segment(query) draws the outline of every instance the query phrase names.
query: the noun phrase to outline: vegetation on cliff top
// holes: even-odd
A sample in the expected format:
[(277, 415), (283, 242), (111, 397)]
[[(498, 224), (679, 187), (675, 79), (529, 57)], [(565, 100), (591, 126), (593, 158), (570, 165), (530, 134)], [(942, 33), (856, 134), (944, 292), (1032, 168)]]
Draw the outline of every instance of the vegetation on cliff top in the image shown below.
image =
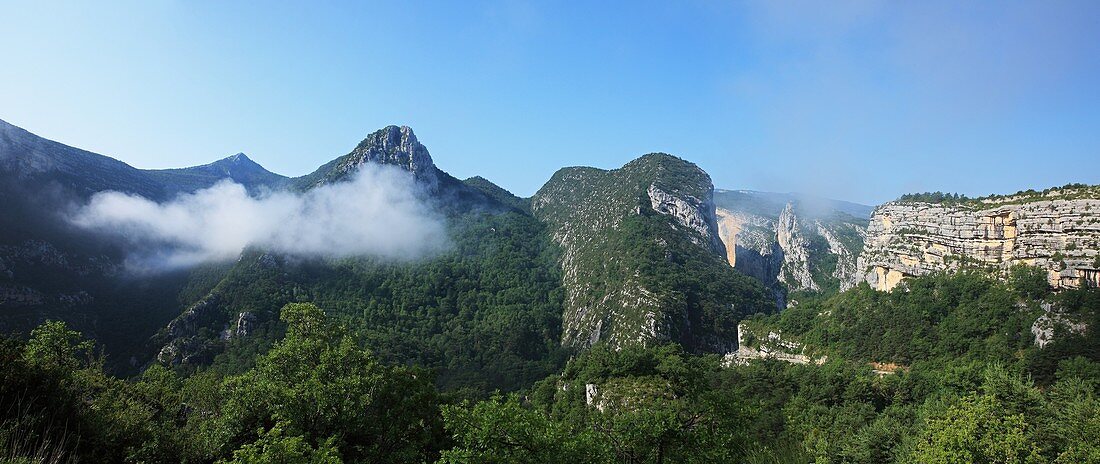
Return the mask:
[(1004, 204), (1016, 204), (1034, 201), (1059, 199), (1068, 200), (1086, 198), (1100, 198), (1100, 186), (1095, 186), (1078, 183), (1071, 183), (1058, 187), (1052, 187), (1038, 191), (1031, 189), (1019, 191), (1015, 193), (1002, 195), (996, 194), (973, 198), (959, 193), (929, 192), (904, 194), (896, 201), (903, 202), (915, 202), (975, 207), (979, 207)]

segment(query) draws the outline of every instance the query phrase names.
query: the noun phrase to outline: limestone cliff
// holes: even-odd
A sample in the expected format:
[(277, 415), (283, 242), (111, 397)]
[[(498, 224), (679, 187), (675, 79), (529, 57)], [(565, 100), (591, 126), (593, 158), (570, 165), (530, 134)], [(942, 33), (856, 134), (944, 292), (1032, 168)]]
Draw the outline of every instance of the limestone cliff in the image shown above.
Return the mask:
[(760, 280), (772, 289), (780, 305), (784, 304), (786, 291), (816, 291), (837, 289), (856, 274), (856, 259), (861, 250), (866, 219), (855, 215), (870, 210), (854, 204), (824, 200), (801, 195), (746, 191), (719, 191), (716, 195), (720, 237), (724, 244), (729, 262), (736, 269)]
[(876, 208), (869, 225), (864, 249), (857, 263), (862, 275), (852, 283), (864, 280), (878, 290), (890, 290), (906, 277), (965, 267), (989, 267), (1004, 270), (1015, 264), (1034, 265), (1046, 270), (1050, 284), (1056, 288), (1077, 287), (1082, 285), (1097, 286), (1100, 280), (1100, 187), (1079, 186), (982, 199), (939, 204), (911, 201), (894, 201)]
[(821, 290), (819, 285), (814, 281), (810, 271), (810, 241), (803, 231), (793, 210), (793, 204), (788, 203), (780, 215), (777, 222), (777, 232), (776, 236), (779, 247), (784, 251), (784, 262), (780, 272), (779, 281), (788, 282), (794, 288), (813, 291)]

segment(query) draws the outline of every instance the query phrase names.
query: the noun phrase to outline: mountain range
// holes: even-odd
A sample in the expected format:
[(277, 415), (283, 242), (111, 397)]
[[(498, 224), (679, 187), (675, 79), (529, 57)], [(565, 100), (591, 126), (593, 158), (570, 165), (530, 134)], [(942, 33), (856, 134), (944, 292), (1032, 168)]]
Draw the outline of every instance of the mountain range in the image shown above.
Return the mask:
[[(370, 134), (353, 149), (301, 177), (289, 178), (270, 172), (241, 153), (202, 166), (157, 170), (136, 169), (118, 160), (51, 141), (0, 121), (0, 190), (6, 199), (6, 214), (0, 224), (0, 330), (20, 334), (48, 319), (62, 319), (102, 342), (119, 372), (133, 371), (156, 361), (185, 370), (211, 366), (233, 372), (248, 368), (251, 357), (282, 337), (277, 310), (287, 303), (311, 300), (348, 323), (388, 361), (423, 364), (438, 371), (441, 385), (484, 390), (521, 386), (557, 370), (567, 355), (602, 343), (613, 347), (654, 346), (673, 341), (696, 353), (728, 353), (738, 349), (738, 322), (753, 315), (773, 313), (807, 295), (829, 293), (888, 276), (889, 259), (883, 260), (881, 227), (891, 214), (865, 205), (798, 194), (714, 189), (709, 175), (694, 164), (666, 153), (647, 154), (612, 171), (580, 166), (561, 169), (531, 198), (520, 198), (481, 177), (459, 180), (440, 169), (409, 127), (388, 126)], [(73, 226), (67, 217), (97, 192), (117, 191), (163, 202), (228, 181), (242, 185), (250, 195), (260, 197), (275, 192), (304, 192), (348, 181), (364, 164), (391, 166), (407, 174), (446, 223), (451, 246), (439, 255), (405, 264), (369, 257), (340, 258), (291, 256), (254, 246), (243, 250), (237, 260), (144, 274), (127, 271), (129, 244), (123, 235), (90, 232)], [(868, 230), (876, 236), (877, 262), (863, 252)], [(1085, 228), (1083, 246), (1097, 236)], [(1072, 263), (1086, 269), (1089, 255)], [(906, 276), (925, 272), (909, 266)]]
[(272, 173), (242, 154), (186, 169), (147, 170), (51, 141), (0, 121), (0, 412), (0, 458), (24, 462), (860, 462), (1094, 462), (1099, 455), (1100, 336), (1100, 187), (1076, 184), (978, 199), (940, 192), (906, 195), (876, 208), (804, 194), (714, 189), (710, 175), (692, 162), (666, 153), (646, 153), (618, 168), (562, 167), (531, 198), (518, 197), (481, 176), (460, 180), (443, 170), (409, 127), (383, 127), (306, 176), (291, 178)]

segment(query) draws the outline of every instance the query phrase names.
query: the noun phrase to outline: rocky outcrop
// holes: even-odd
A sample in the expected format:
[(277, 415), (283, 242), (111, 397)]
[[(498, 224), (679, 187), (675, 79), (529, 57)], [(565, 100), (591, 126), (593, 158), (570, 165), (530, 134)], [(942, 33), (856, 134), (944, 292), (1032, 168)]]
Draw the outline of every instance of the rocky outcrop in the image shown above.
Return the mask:
[(811, 207), (795, 195), (745, 191), (721, 191), (716, 196), (719, 234), (726, 250), (729, 263), (736, 269), (759, 280), (772, 289), (779, 304), (784, 306), (787, 291), (815, 291), (839, 288), (843, 282), (852, 280), (856, 270), (856, 261), (861, 249), (866, 220), (827, 206), (838, 202), (817, 201)]
[(1047, 271), (1050, 284), (1056, 288), (1075, 288), (1083, 285), (1098, 286), (1100, 280), (1100, 190), (1087, 188), (1058, 189), (1042, 194), (1017, 195), (990, 200), (946, 204), (900, 201), (884, 204), (876, 209), (868, 226), (866, 244), (857, 264), (860, 274), (852, 283), (864, 280), (878, 290), (891, 290), (906, 277), (970, 267), (1005, 269), (1017, 264), (1037, 266)]
[[(211, 294), (191, 306), (165, 328), (163, 338), (166, 339), (156, 357), (159, 362), (167, 365), (196, 364), (207, 363), (224, 348), (224, 343), (233, 339), (249, 337), (259, 324), (259, 318), (254, 312), (248, 311), (240, 312), (228, 322), (224, 322), (226, 309), (223, 299), (216, 294)], [(217, 338), (202, 336), (203, 329), (219, 326), (224, 326)]]
[(776, 225), (778, 245), (784, 252), (779, 280), (786, 282), (796, 289), (814, 291), (820, 290), (820, 286), (815, 282), (810, 270), (810, 242), (804, 233), (793, 210), (793, 204), (788, 203), (780, 215)]
[(1068, 315), (1054, 307), (1051, 303), (1043, 303), (1041, 306), (1043, 313), (1034, 322), (1031, 328), (1034, 339), (1035, 346), (1041, 349), (1055, 341), (1057, 336), (1061, 333), (1066, 333), (1078, 335), (1084, 334), (1088, 328), (1086, 323), (1075, 321)]
[(120, 273), (120, 266), (114, 263), (107, 256), (99, 255), (87, 255), (67, 253), (56, 247), (53, 243), (32, 238), (17, 245), (0, 246), (0, 275), (9, 278), (15, 278), (22, 269), (32, 268), (43, 269), (48, 269), (53, 272), (62, 272), (82, 277), (91, 275), (112, 277)]
[(246, 311), (239, 314), (234, 322), (230, 323), (222, 332), (221, 339), (227, 341), (236, 338), (245, 338), (252, 334), (259, 320), (254, 312)]
[[(208, 362), (224, 349), (229, 340), (251, 336), (260, 324), (272, 317), (280, 304), (276, 302), (267, 307), (242, 311), (242, 305), (236, 299), (242, 291), (237, 283), (227, 277), (204, 296), (188, 307), (154, 336), (152, 342), (161, 347), (157, 357), (159, 362), (170, 365)], [(245, 250), (229, 275), (245, 276), (256, 281), (273, 283), (275, 287), (283, 287), (282, 293), (287, 297), (298, 295), (298, 288), (284, 281), (286, 258), (256, 250)]]
[(32, 306), (44, 304), (45, 299), (44, 295), (40, 292), (32, 288), (19, 285), (12, 285), (0, 285), (0, 306)]
[(701, 199), (691, 195), (684, 195), (676, 196), (662, 190), (655, 185), (651, 183), (647, 191), (651, 207), (656, 212), (670, 216), (680, 225), (694, 232), (687, 236), (697, 245), (709, 248), (716, 253), (724, 255), (726, 250), (719, 237), (715, 207), (711, 198)]
[(725, 354), (723, 361), (726, 366), (739, 365), (745, 365), (753, 360), (764, 359), (772, 359), (795, 364), (822, 364), (828, 360), (826, 356), (819, 357), (808, 355), (805, 347), (799, 342), (783, 338), (779, 332), (758, 327), (752, 327), (747, 323), (743, 322), (738, 325), (738, 346), (737, 351)]
[(201, 328), (220, 318), (222, 310), (220, 299), (215, 295), (210, 295), (205, 298), (195, 303), (189, 307), (179, 316), (168, 324), (166, 328), (166, 332), (169, 337), (176, 338), (186, 337), (193, 335)]
[(67, 252), (45, 240), (31, 239), (15, 245), (0, 246), (0, 307), (36, 307), (40, 309), (69, 311), (75, 307), (88, 307), (95, 299), (82, 285), (94, 286), (90, 282), (102, 277), (111, 278), (119, 273), (119, 266), (106, 256)]
[(370, 134), (349, 153), (321, 166), (316, 172), (293, 180), (299, 189), (309, 189), (328, 182), (346, 178), (364, 165), (371, 164), (395, 167), (412, 173), (419, 183), (429, 191), (434, 191), (439, 188), (442, 173), (435, 165), (426, 147), (420, 143), (410, 127), (391, 125)]

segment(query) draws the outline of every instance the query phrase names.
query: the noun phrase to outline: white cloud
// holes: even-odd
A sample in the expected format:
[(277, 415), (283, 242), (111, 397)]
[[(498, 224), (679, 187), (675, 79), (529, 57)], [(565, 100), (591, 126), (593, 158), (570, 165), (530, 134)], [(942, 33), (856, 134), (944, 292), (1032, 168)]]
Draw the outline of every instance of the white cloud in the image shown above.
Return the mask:
[(441, 251), (448, 243), (443, 218), (429, 207), (411, 175), (393, 167), (365, 165), (350, 181), (325, 185), (303, 193), (274, 192), (251, 198), (243, 186), (229, 181), (159, 204), (142, 197), (114, 191), (98, 193), (71, 217), (72, 222), (84, 228), (123, 236), (135, 245), (127, 263), (135, 270), (175, 268), (204, 262), (235, 259), (245, 247), (252, 246), (288, 255), (330, 257), (368, 256), (394, 260), (415, 259)]

